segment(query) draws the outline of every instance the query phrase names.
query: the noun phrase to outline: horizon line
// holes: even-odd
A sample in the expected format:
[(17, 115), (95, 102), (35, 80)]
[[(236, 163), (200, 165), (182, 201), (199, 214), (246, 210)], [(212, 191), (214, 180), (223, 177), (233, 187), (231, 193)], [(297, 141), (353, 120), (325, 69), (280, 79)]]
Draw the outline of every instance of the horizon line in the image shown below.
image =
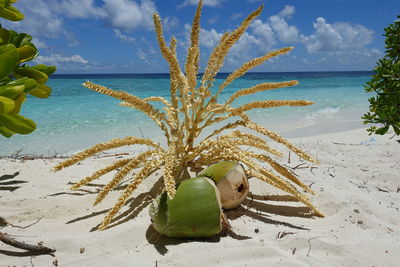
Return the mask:
[[(373, 70), (329, 70), (325, 71), (268, 71), (252, 72), (248, 72), (243, 75), (250, 74), (257, 74), (272, 73), (270, 74), (277, 73), (324, 73), (345, 72), (373, 72)], [(54, 75), (170, 75), (170, 73), (166, 72), (165, 73), (161, 72), (147, 73), (134, 73), (124, 72), (118, 73), (115, 72), (111, 73), (55, 73), (50, 76), (50, 77)], [(216, 75), (223, 74), (229, 74), (232, 72), (220, 72)], [(203, 72), (198, 74), (199, 75), (203, 75), (204, 73)]]

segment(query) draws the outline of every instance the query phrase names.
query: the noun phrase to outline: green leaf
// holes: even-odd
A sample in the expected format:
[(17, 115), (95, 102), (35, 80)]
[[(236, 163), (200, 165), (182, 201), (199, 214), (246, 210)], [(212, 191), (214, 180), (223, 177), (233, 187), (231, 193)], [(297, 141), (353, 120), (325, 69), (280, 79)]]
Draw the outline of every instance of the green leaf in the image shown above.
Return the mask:
[(16, 48), (13, 44), (6, 44), (8, 45), (4, 45), (0, 46), (0, 79), (1, 79), (10, 74), (11, 72), (15, 67), (17, 63), (18, 59), (18, 54)]
[(36, 48), (32, 46), (28, 45), (24, 45), (16, 49), (19, 55), (19, 63), (22, 63), (30, 60), (34, 58), (38, 55), (38, 52)]
[(14, 70), (14, 74), (20, 78), (24, 76), (26, 76), (35, 79), (38, 84), (44, 84), (48, 80), (48, 76), (44, 73), (40, 71), (30, 67), (19, 67)]
[(37, 87), (30, 91), (28, 92), (32, 95), (39, 98), (47, 98), (51, 95), (52, 89), (46, 85), (38, 84)]
[(32, 66), (31, 68), (38, 70), (44, 73), (49, 76), (55, 72), (56, 71), (56, 67), (54, 66), (48, 66), (43, 64), (39, 64), (39, 65)]
[(0, 124), (0, 134), (7, 138), (9, 138), (15, 133), (13, 132), (6, 127)]
[(18, 114), (20, 112), (22, 105), (26, 98), (26, 94), (25, 93), (21, 93), (15, 100), (14, 98), (15, 108), (9, 113), (12, 114)]
[(0, 114), (6, 114), (12, 111), (15, 107), (15, 103), (12, 99), (2, 96), (0, 96)]
[(0, 87), (0, 96), (9, 97), (7, 98), (13, 99), (17, 96), (22, 92), (25, 90), (25, 86), (23, 84), (21, 85), (16, 85), (12, 86), (8, 85)]
[(8, 30), (1, 28), (0, 29), (0, 45), (8, 44), (9, 42), (10, 34)]
[(24, 116), (17, 114), (12, 115), (6, 114), (2, 114), (4, 115), (0, 115), (0, 123), (5, 126), (10, 130), (16, 133), (21, 134), (28, 134), (32, 132), (36, 129), (36, 123), (29, 119), (24, 117)]
[(24, 16), (19, 10), (12, 6), (7, 5), (5, 6), (0, 8), (0, 17), (2, 17), (8, 20), (13, 21), (20, 21), (24, 19)]
[(25, 91), (27, 93), (37, 87), (38, 85), (36, 81), (37, 80), (31, 79), (33, 78), (29, 78), (24, 81)]
[(386, 125), (386, 126), (376, 129), (375, 132), (376, 134), (383, 135), (389, 130), (389, 125)]

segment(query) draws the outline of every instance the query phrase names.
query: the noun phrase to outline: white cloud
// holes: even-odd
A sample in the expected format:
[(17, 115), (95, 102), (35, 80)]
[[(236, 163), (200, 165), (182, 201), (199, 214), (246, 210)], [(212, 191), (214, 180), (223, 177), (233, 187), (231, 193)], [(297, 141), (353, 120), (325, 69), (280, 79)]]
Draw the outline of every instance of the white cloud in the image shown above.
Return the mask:
[(140, 59), (147, 64), (149, 64), (153, 63), (150, 59), (150, 57), (156, 53), (153, 48), (149, 47), (151, 48), (146, 52), (141, 48), (140, 47), (137, 51), (137, 55), (139, 58)]
[(69, 17), (81, 18), (98, 17), (105, 17), (106, 15), (105, 11), (102, 8), (95, 5), (95, 0), (78, 0), (80, 1), (72, 0), (47, 0), (47, 4), (51, 6), (52, 10), (60, 14), (65, 15)]
[(152, 15), (156, 10), (154, 3), (150, 0), (142, 0), (139, 5), (136, 1), (128, 0), (104, 0), (104, 10), (107, 15), (107, 19), (110, 25), (114, 28), (122, 30), (129, 31), (136, 27), (141, 26), (148, 28), (152, 28)]
[[(203, 2), (203, 6), (209, 6), (213, 7), (220, 6), (220, 2), (221, 3), (227, 0), (204, 0)], [(178, 5), (178, 9), (179, 8), (192, 5), (197, 5), (199, 1), (200, 0), (185, 0), (182, 4)]]
[(252, 33), (260, 37), (264, 41), (261, 48), (265, 50), (266, 49), (270, 49), (277, 43), (277, 39), (283, 43), (295, 43), (299, 41), (299, 32), (297, 27), (288, 24), (287, 19), (290, 19), (295, 12), (295, 8), (293, 6), (287, 5), (277, 14), (270, 17), (268, 20), (264, 22), (260, 19), (256, 19), (251, 25), (251, 29)]
[(132, 43), (136, 42), (135, 41), (135, 38), (133, 36), (129, 36), (124, 34), (119, 30), (117, 29), (113, 29), (115, 36), (119, 39), (125, 42)]
[(267, 21), (267, 23), (263, 23), (261, 19), (257, 19), (251, 24), (250, 28), (252, 33), (260, 38), (263, 42), (262, 44), (263, 48), (267, 49), (271, 49), (272, 46), (276, 44), (275, 37), (275, 35), (271, 27)]
[(33, 38), (33, 42), (37, 49), (43, 49), (47, 48), (47, 45), (38, 38), (34, 37)]
[[(217, 45), (221, 38), (223, 34), (218, 32), (214, 29), (208, 30), (201, 28), (200, 31), (200, 45), (202, 45), (205, 47), (209, 48), (213, 48)], [(190, 27), (187, 23), (187, 26), (185, 26), (186, 29), (190, 28)]]
[(75, 47), (79, 45), (79, 42), (76, 36), (73, 32), (64, 31), (64, 35), (67, 42), (68, 46), (73, 47)]
[(295, 7), (287, 5), (284, 8), (278, 15), (272, 16), (269, 19), (269, 23), (271, 27), (277, 35), (280, 41), (284, 43), (293, 43), (298, 41), (299, 39), (299, 32), (297, 28), (297, 27), (288, 24), (286, 20), (291, 18), (295, 11)]
[(80, 55), (64, 56), (60, 54), (52, 54), (49, 56), (40, 56), (40, 55), (34, 60), (37, 62), (43, 64), (59, 65), (61, 63), (74, 63), (83, 64), (85, 65), (89, 63), (89, 61), (88, 61), (81, 56)]
[(290, 5), (286, 5), (283, 10), (278, 13), (278, 16), (281, 17), (286, 17), (290, 19), (295, 12), (295, 7)]
[(350, 51), (359, 50), (363, 48), (367, 45), (372, 42), (374, 32), (371, 30), (361, 25), (354, 25), (347, 23), (340, 22), (331, 24), (327, 23), (325, 19), (319, 16), (313, 24), (315, 32), (309, 36), (302, 36), (302, 40), (309, 53), (323, 52)]
[(179, 24), (179, 19), (177, 17), (173, 16), (166, 16), (162, 18), (162, 21), (164, 30), (169, 31), (174, 28), (178, 26)]
[(37, 0), (34, 4), (23, 4), (23, 1), (18, 1), (16, 7), (25, 15), (25, 19), (19, 22), (11, 22), (5, 21), (5, 26), (12, 28), (17, 31), (24, 32), (39, 37), (45, 37), (54, 38), (63, 32), (63, 19), (58, 16), (50, 9), (48, 5), (41, 0)]

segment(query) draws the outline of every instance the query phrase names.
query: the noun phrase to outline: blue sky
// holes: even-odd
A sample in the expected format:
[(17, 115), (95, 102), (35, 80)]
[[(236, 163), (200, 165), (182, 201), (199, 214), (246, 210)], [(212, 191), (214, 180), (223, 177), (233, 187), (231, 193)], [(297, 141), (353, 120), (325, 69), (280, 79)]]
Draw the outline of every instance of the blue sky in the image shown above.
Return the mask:
[[(320, 71), (371, 70), (377, 60), (384, 55), (384, 45), (383, 28), (394, 21), (400, 13), (400, 5), (398, 0), (288, 0), (205, 0), (201, 21), (202, 26), (200, 38), (201, 64), (203, 68), (211, 51), (224, 31), (235, 29), (247, 15), (261, 4), (265, 5), (263, 13), (257, 18), (228, 55), (222, 70), (227, 72), (235, 69), (247, 60), (259, 56), (270, 50), (287, 46), (296, 46), (290, 54), (269, 61), (253, 71)], [(19, 0), (16, 5), (25, 15), (25, 20), (17, 23), (0, 21), (3, 26), (32, 34), (40, 52), (37, 63), (54, 64), (58, 67), (57, 73), (163, 73), (168, 72), (168, 66), (160, 55), (152, 24), (152, 13), (157, 11), (163, 19), (165, 34), (168, 41), (172, 34), (178, 39), (178, 56), (182, 63), (187, 50), (190, 25), (198, 0), (34, 0)]]

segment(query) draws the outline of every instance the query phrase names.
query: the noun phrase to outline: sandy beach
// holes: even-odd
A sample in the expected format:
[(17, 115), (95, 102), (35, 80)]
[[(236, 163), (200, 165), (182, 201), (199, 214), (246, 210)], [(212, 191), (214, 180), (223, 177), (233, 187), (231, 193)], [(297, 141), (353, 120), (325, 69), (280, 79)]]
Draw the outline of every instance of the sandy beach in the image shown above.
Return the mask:
[(210, 266), (396, 266), (400, 260), (400, 162), (398, 138), (388, 139), (392, 135), (380, 136), (369, 136), (364, 128), (334, 134), (313, 136), (290, 140), (318, 159), (321, 165), (310, 165), (292, 154), (289, 163), (287, 154), (280, 160), (316, 192), (312, 202), (327, 216), (323, 218), (311, 217), (307, 214), (308, 209), (296, 202), (277, 201), (276, 194), (285, 195), (257, 179), (250, 179), (250, 194), (241, 207), (226, 213), (233, 229), (226, 235), (203, 240), (181, 240), (162, 237), (152, 229), (148, 212), (148, 206), (155, 194), (150, 189), (161, 173), (156, 173), (139, 187), (117, 217), (118, 221), (105, 231), (92, 231), (102, 220), (105, 213), (114, 203), (121, 191), (114, 191), (97, 207), (92, 206), (99, 185), (110, 179), (109, 175), (80, 191), (69, 191), (70, 183), (77, 181), (115, 159), (106, 155), (84, 161), (81, 165), (73, 166), (56, 173), (49, 171), (61, 159), (0, 159), (0, 216), (13, 225), (25, 226), (35, 223), (24, 229), (0, 225), (0, 231), (18, 239), (34, 244), (43, 241), (45, 246), (57, 249), (53, 256), (47, 255), (32, 256), (27, 252), (0, 243), (0, 266)]

